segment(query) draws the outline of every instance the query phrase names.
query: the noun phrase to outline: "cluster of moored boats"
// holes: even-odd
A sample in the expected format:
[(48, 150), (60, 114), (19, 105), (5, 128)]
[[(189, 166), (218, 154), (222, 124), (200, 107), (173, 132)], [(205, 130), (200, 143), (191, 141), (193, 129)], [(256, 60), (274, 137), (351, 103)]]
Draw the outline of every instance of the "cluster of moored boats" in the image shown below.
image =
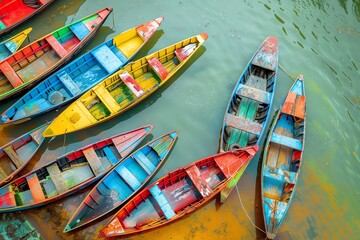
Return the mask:
[[(169, 132), (139, 147), (142, 141), (155, 127), (150, 124), (110, 137), (65, 154), (22, 176), (17, 176), (38, 150), (45, 137), (53, 137), (81, 130), (101, 123), (126, 111), (149, 96), (168, 81), (197, 51), (208, 38), (206, 32), (196, 35), (136, 60), (132, 60), (136, 54), (152, 37), (164, 19), (160, 17), (121, 33), (99, 45), (76, 59), (71, 60), (94, 36), (111, 12), (112, 8), (105, 8), (97, 12), (63, 27), (19, 49), (31, 29), (25, 30), (0, 44), (0, 100), (4, 101), (16, 95), (22, 95), (18, 100), (1, 114), (0, 124), (20, 124), (42, 114), (56, 109), (65, 104), (72, 103), (52, 121), (32, 130), (0, 148), (0, 213), (23, 210), (44, 205), (67, 196), (93, 183), (98, 181), (82, 202), (65, 227), (65, 233), (83, 226), (116, 209), (116, 213), (99, 232), (99, 237), (107, 237), (131, 234), (155, 228), (176, 220), (198, 208), (220, 193), (221, 203), (226, 200), (248, 165), (265, 140), (261, 174), (261, 191), (264, 220), (268, 238), (274, 238), (288, 210), (295, 191), (301, 164), (305, 137), (305, 95), (303, 78), (300, 74), (272, 119), (272, 109), (278, 69), (278, 39), (269, 36), (258, 48), (240, 77), (232, 93), (226, 109), (220, 136), (219, 153), (201, 159), (171, 172), (150, 185), (145, 186), (166, 160), (178, 136), (176, 131)], [(31, 1), (14, 0), (0, 7), (0, 16), (3, 11), (9, 12), (0, 18), (0, 35), (5, 34), (52, 2), (51, 0)], [(13, 17), (11, 9), (23, 9), (24, 15)]]

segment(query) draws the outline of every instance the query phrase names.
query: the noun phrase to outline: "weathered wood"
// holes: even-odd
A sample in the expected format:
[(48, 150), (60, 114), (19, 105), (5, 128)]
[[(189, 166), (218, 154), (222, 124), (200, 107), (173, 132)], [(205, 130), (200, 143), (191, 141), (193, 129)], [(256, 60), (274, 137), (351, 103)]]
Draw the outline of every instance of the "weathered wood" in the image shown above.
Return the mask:
[(156, 167), (145, 155), (143, 152), (139, 151), (137, 151), (137, 152), (133, 154), (134, 159), (142, 166), (145, 171), (149, 174), (153, 173), (155, 171)]
[(171, 207), (168, 201), (158, 186), (159, 185), (154, 185), (154, 186), (149, 189), (149, 190), (151, 194), (154, 198), (158, 204), (166, 218), (168, 220), (175, 216), (176, 215), (172, 208)]
[(89, 35), (90, 31), (87, 26), (85, 26), (83, 22), (79, 22), (74, 24), (69, 27), (73, 33), (74, 33), (79, 40), (83, 40), (85, 37)]
[(270, 102), (270, 93), (259, 89), (242, 84), (240, 84), (237, 93), (237, 95), (244, 97), (249, 98), (256, 101), (267, 104), (271, 103)]
[(123, 64), (117, 56), (112, 52), (108, 46), (104, 45), (102, 45), (102, 46), (95, 49), (91, 52), (92, 54), (98, 61), (108, 72), (108, 73), (112, 73), (119, 69)]
[(186, 58), (190, 56), (192, 52), (196, 49), (196, 44), (194, 43), (192, 44), (190, 44), (182, 48), (175, 50), (175, 54), (177, 58), (180, 62), (184, 61)]
[(147, 58), (147, 60), (150, 66), (155, 72), (162, 80), (166, 79), (169, 73), (162, 64), (156, 57), (150, 57), (152, 58)]
[(306, 97), (302, 95), (299, 95), (293, 92), (289, 92), (284, 103), (282, 108), (281, 111), (283, 113), (297, 117), (303, 119), (305, 118), (305, 111)]
[(271, 136), (271, 142), (275, 143), (292, 148), (293, 149), (300, 150), (301, 152), (302, 148), (302, 142), (296, 139), (282, 135), (278, 134), (274, 132), (273, 132)]
[(23, 164), (23, 162), (13, 148), (13, 146), (11, 145), (8, 146), (3, 149), (3, 150), (8, 156), (17, 168), (20, 168)]
[(45, 38), (46, 40), (55, 52), (62, 58), (64, 58), (68, 53), (67, 51), (59, 42), (53, 35), (49, 35), (49, 36)]
[(60, 194), (67, 191), (68, 189), (67, 185), (66, 185), (61, 172), (57, 164), (55, 163), (47, 167), (46, 168), (52, 181), (54, 184), (58, 194)]
[(75, 96), (81, 92), (80, 88), (77, 85), (68, 74), (64, 71), (63, 71), (58, 74), (57, 75), (58, 78), (71, 93), (74, 97)]
[(296, 173), (291, 171), (284, 170), (279, 168), (273, 168), (266, 165), (265, 164), (265, 168), (263, 171), (264, 177), (267, 177), (275, 179), (282, 182), (287, 183), (295, 184), (296, 182)]
[(125, 71), (121, 74), (119, 74), (120, 77), (127, 87), (134, 93), (136, 97), (139, 97), (144, 94), (144, 92), (143, 90), (137, 82), (133, 79), (129, 73)]
[(82, 150), (83, 153), (90, 166), (93, 171), (95, 175), (97, 175), (101, 172), (100, 170), (102, 166), (102, 164), (93, 147), (92, 147)]
[(122, 165), (118, 165), (115, 169), (115, 171), (119, 173), (119, 174), (128, 185), (135, 191), (141, 186), (141, 184), (138, 180), (126, 167)]
[(29, 176), (26, 177), (30, 191), (35, 203), (40, 202), (46, 199), (43, 191), (41, 186), (37, 175), (35, 174), (37, 173), (34, 173)]
[(38, 146), (42, 143), (43, 139), (44, 139), (42, 135), (43, 129), (44, 128), (40, 129), (37, 131), (30, 133), (30, 137), (31, 136), (33, 140), (36, 144)]
[(208, 196), (213, 192), (211, 188), (203, 177), (201, 176), (200, 171), (196, 165), (194, 165), (185, 170), (187, 174), (192, 181), (194, 185), (200, 193), (204, 198)]
[(119, 111), (121, 108), (119, 105), (111, 95), (105, 88), (102, 84), (99, 85), (94, 87), (93, 90), (99, 98), (105, 105), (111, 113), (115, 113)]
[(225, 124), (233, 128), (254, 134), (258, 136), (260, 135), (262, 129), (262, 125), (260, 124), (244, 118), (242, 117), (235, 116), (227, 113), (225, 116)]
[(6, 179), (8, 176), (4, 170), (0, 167), (0, 181)]
[(7, 61), (5, 61), (0, 64), (0, 69), (4, 75), (5, 75), (7, 79), (11, 84), (14, 88), (15, 88), (23, 84), (22, 80), (20, 78), (14, 70), (9, 64)]
[(277, 62), (278, 56), (277, 58), (278, 50), (278, 40), (274, 37), (269, 37), (264, 42), (260, 47), (260, 48), (254, 57), (252, 63), (253, 65), (261, 67), (268, 70), (275, 71), (277, 67)]

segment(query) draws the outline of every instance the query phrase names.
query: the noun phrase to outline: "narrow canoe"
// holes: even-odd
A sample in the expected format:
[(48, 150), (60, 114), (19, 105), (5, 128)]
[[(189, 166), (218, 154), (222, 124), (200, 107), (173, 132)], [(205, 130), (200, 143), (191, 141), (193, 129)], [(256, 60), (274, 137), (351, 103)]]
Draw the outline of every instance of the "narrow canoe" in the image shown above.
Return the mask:
[(38, 150), (44, 139), (42, 136), (43, 132), (49, 124), (47, 123), (32, 130), (0, 148), (0, 186), (8, 182), (18, 173), (23, 169), (33, 156)]
[(30, 87), (50, 74), (59, 67), (67, 62), (81, 50), (94, 36), (111, 12), (111, 8), (105, 8), (80, 20), (67, 25), (31, 43), (0, 62), (0, 100), (8, 98)]
[(125, 204), (99, 232), (99, 237), (109, 237), (132, 234), (162, 226), (178, 219), (192, 212), (212, 199), (231, 180), (235, 173), (248, 164), (258, 150), (258, 146), (250, 147), (213, 155), (192, 163), (169, 173), (161, 179), (147, 187)]
[(50, 111), (74, 100), (104, 79), (112, 74), (130, 61), (134, 56), (145, 44), (156, 31), (164, 18), (160, 17), (152, 21), (148, 22), (126, 31), (103, 43), (65, 66), (37, 85), (1, 114), (0, 124), (9, 123), (19, 123), (29, 120), (38, 115)]
[(55, 0), (0, 0), (0, 36), (1, 36), (15, 29), (16, 27), (44, 9), (51, 4)]
[(63, 232), (67, 232), (85, 225), (95, 220), (118, 207), (127, 201), (132, 196), (138, 192), (152, 177), (162, 165), (165, 161), (169, 153), (173, 147), (178, 135), (176, 131), (166, 134), (150, 142), (134, 153), (118, 165), (101, 180), (90, 192), (85, 198), (67, 224)]
[(288, 210), (294, 195), (300, 171), (305, 141), (306, 101), (303, 78), (301, 74), (295, 82), (288, 93), (280, 111), (279, 110), (270, 129), (266, 142), (262, 166), (261, 176), (262, 204), (267, 237), (269, 239), (275, 238), (278, 230)]
[(152, 54), (130, 63), (123, 68), (101, 82), (84, 94), (63, 111), (45, 131), (43, 135), (45, 137), (55, 136), (77, 131), (101, 123), (126, 111), (145, 99), (166, 83), (194, 54), (200, 47), (207, 38), (207, 34), (203, 33), (184, 40)]
[(102, 177), (118, 163), (134, 150), (140, 143), (154, 128), (150, 124), (146, 126), (118, 135), (103, 140), (66, 154), (29, 173), (22, 176), (0, 188), (0, 213), (23, 210), (41, 206), (62, 198), (71, 194), (87, 186)]
[(20, 47), (28, 36), (29, 34), (32, 30), (32, 28), (28, 28), (23, 31), (4, 41), (0, 43), (0, 61), (6, 58), (16, 52)]
[[(258, 145), (263, 140), (265, 136), (273, 101), (273, 97), (276, 84), (276, 78), (278, 67), (278, 39), (274, 37), (268, 37), (263, 42), (250, 60), (247, 66), (241, 75), (233, 91), (225, 112), (220, 138), (220, 152), (224, 152), (248, 146)], [(221, 192), (220, 202), (225, 202), (231, 192), (241, 177), (245, 168), (243, 168), (228, 185)]]

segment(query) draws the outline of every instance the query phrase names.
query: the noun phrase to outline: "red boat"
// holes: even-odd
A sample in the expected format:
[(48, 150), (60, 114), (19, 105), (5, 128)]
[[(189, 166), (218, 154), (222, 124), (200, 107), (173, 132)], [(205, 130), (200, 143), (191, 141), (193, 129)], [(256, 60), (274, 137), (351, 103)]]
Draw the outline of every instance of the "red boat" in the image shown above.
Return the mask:
[(0, 36), (1, 36), (11, 31), (16, 27), (30, 18), (43, 10), (55, 0), (0, 0)]
[(125, 204), (105, 226), (99, 233), (99, 237), (106, 237), (121, 236), (140, 232), (158, 227), (174, 221), (195, 210), (207, 202), (223, 189), (242, 168), (246, 167), (258, 150), (258, 146), (254, 146), (210, 156), (190, 164), (171, 172), (156, 182), (147, 187)]

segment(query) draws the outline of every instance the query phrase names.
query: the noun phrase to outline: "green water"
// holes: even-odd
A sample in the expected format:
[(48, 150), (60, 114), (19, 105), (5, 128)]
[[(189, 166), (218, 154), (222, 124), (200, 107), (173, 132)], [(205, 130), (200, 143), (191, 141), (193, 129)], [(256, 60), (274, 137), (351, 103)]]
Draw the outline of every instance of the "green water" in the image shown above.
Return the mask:
[[(234, 85), (256, 49), (267, 36), (272, 35), (279, 39), (279, 63), (286, 72), (279, 70), (275, 106), (279, 105), (292, 83), (288, 74), (294, 78), (300, 73), (304, 75), (307, 99), (307, 125), (304, 161), (295, 197), (286, 218), (279, 231), (276, 239), (357, 239), (360, 233), (360, 191), (358, 187), (360, 165), (360, 127), (357, 120), (360, 116), (359, 48), (360, 30), (360, 0), (329, 1), (311, 0), (284, 1), (188, 0), (168, 1), (152, 0), (100, 1), (96, 0), (78, 1), (63, 0), (55, 3), (44, 12), (20, 27), (13, 34), (30, 26), (34, 28), (30, 39), (35, 39), (62, 26), (105, 7), (111, 6), (115, 9), (97, 35), (85, 49), (83, 53), (119, 33), (142, 23), (161, 16), (165, 18), (155, 38), (135, 57), (137, 58), (199, 33), (207, 32), (209, 37), (201, 51), (160, 90), (128, 112), (98, 126), (73, 134), (48, 140), (23, 173), (64, 153), (103, 138), (150, 123), (154, 125), (153, 138), (176, 128), (179, 132), (179, 139), (168, 160), (153, 179), (154, 181), (171, 170), (217, 152), (219, 135), (226, 106)], [(245, 214), (235, 189), (226, 203), (221, 207), (215, 199), (199, 210), (180, 221), (153, 231), (130, 237), (136, 239), (263, 239), (265, 235), (255, 228)], [(66, 234), (61, 234), (66, 222), (89, 189), (85, 189), (76, 195), (35, 210), (23, 211), (24, 215), (40, 233), (43, 239), (93, 239), (112, 214), (85, 228)], [(238, 185), (240, 195), (246, 211), (252, 221), (260, 228), (264, 229), (259, 194), (258, 165), (262, 159), (257, 157), (250, 164)], [(53, 112), (17, 126), (0, 127), (0, 145), (59, 115)], [(0, 110), (6, 109), (15, 99), (0, 103)]]

